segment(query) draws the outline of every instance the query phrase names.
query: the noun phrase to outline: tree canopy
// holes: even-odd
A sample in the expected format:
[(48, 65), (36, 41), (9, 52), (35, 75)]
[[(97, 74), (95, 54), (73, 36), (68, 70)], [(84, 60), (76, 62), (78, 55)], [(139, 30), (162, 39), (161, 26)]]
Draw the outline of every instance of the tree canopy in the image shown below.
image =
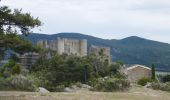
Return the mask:
[(30, 13), (24, 13), (23, 14), (22, 9), (17, 9), (11, 10), (9, 7), (5, 6), (1, 6), (0, 9), (0, 33), (18, 33), (20, 32), (26, 35), (29, 33), (30, 29), (34, 28), (35, 27), (40, 26), (42, 24), (39, 20), (38, 18), (34, 18)]
[(11, 49), (17, 52), (22, 53), (29, 51), (31, 51), (35, 48), (32, 45), (32, 43), (26, 40), (18, 34), (20, 33), (25, 35), (26, 37), (29, 34), (30, 30), (43, 24), (41, 22), (38, 18), (34, 18), (30, 13), (24, 13), (23, 14), (22, 9), (11, 9), (7, 6), (0, 6), (0, 59), (2, 59), (5, 51), (9, 49)]

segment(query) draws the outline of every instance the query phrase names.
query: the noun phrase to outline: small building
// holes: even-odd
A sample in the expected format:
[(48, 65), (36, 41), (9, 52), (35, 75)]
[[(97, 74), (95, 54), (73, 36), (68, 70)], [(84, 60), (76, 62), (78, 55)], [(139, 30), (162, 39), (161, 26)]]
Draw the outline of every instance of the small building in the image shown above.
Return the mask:
[(152, 73), (151, 68), (147, 67), (143, 65), (133, 65), (133, 66), (126, 68), (126, 73), (129, 81), (133, 83), (137, 83), (136, 82), (143, 77), (146, 77), (151, 78), (151, 71)]
[(57, 40), (51, 40), (49, 41), (45, 40), (41, 40), (37, 42), (37, 45), (45, 49), (49, 49), (55, 51), (59, 54), (63, 54), (64, 53), (70, 55), (70, 54), (74, 54), (78, 56), (86, 56), (87, 54), (87, 40), (83, 39), (82, 40), (74, 39), (61, 38), (63, 39), (59, 38), (55, 39)]
[(109, 65), (111, 63), (111, 59), (110, 48), (108, 47), (98, 46), (92, 45), (90, 48), (90, 54), (94, 54), (97, 58), (101, 58), (103, 62), (104, 60), (104, 62), (107, 61), (108, 61)]
[(24, 55), (19, 56), (20, 60), (21, 67), (22, 66), (25, 68), (29, 68), (27, 69), (31, 68), (31, 67), (35, 62), (36, 64), (36, 62), (39, 58), (39, 54), (38, 53), (31, 52), (27, 53), (22, 54)]

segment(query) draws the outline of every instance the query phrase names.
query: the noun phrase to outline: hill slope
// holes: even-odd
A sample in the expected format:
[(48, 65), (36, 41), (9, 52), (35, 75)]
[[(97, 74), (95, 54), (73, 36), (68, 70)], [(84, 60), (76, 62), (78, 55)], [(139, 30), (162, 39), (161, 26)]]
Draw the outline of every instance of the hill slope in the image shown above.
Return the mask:
[(33, 42), (34, 43), (35, 43), (39, 40), (45, 40), (45, 39), (49, 40), (53, 40), (57, 38), (57, 37), (66, 38), (85, 39), (89, 40), (88, 41), (88, 47), (93, 44), (94, 45), (103, 46), (107, 46), (111, 48), (111, 52), (112, 58), (113, 61), (120, 60), (121, 60), (128, 64), (143, 64), (149, 66), (153, 63), (157, 65), (157, 70), (162, 70), (166, 71), (169, 70), (170, 72), (170, 44), (149, 40), (142, 38), (134, 36), (126, 38), (119, 40), (112, 40), (97, 38), (92, 36), (80, 34), (78, 33), (60, 33), (51, 35), (43, 34), (31, 33), (27, 38)]

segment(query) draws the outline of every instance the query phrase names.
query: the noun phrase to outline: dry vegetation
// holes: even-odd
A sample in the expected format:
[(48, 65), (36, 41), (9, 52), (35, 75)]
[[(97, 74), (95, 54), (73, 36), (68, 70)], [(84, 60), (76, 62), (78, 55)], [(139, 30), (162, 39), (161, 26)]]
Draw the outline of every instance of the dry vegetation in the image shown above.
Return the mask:
[(0, 94), (0, 100), (170, 100), (170, 93), (161, 91), (157, 91), (149, 89), (146, 89), (142, 87), (134, 87), (136, 88), (132, 88), (130, 91), (126, 92), (109, 92), (111, 93), (103, 92), (94, 92), (82, 90), (72, 93), (68, 93), (64, 92), (60, 93), (51, 93), (44, 95), (38, 94), (40, 93), (26, 92), (14, 92), (10, 91), (6, 92), (1, 91)]

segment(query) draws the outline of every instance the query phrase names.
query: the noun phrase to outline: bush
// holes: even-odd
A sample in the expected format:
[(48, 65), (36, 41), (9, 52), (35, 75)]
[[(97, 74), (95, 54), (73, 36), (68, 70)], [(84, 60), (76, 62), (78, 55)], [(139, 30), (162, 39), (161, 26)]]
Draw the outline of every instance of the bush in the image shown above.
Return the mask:
[(16, 65), (12, 67), (12, 73), (13, 75), (18, 74), (20, 74), (21, 70), (20, 66), (17, 64)]
[(0, 78), (0, 90), (15, 90), (30, 91), (34, 91), (35, 89), (35, 88), (30, 80), (29, 80), (25, 77), (21, 75), (16, 75), (18, 76), (14, 76), (7, 78)]
[(152, 89), (156, 90), (160, 90), (161, 88), (161, 84), (159, 83), (152, 82), (151, 85)]
[(11, 80), (11, 76), (10, 78), (6, 78), (6, 79), (2, 77), (1, 79), (0, 77), (0, 90), (11, 90), (12, 89)]
[(111, 78), (103, 79), (105, 78), (102, 78), (98, 79), (98, 81), (96, 85), (94, 87), (94, 91), (108, 92), (119, 91), (123, 91), (128, 90), (128, 89), (130, 86), (130, 82), (128, 80), (122, 79)]
[(33, 86), (31, 81), (26, 78), (26, 77), (22, 75), (20, 75), (12, 77), (11, 85), (12, 85), (15, 90), (21, 90), (30, 91), (34, 91), (35, 90), (34, 86)]
[(170, 82), (166, 82), (168, 83), (152, 83), (151, 85), (152, 89), (166, 91), (170, 91)]
[(82, 88), (82, 83), (78, 82), (75, 83), (75, 84), (78, 88)]
[(55, 92), (63, 92), (65, 88), (65, 86), (63, 85), (58, 85), (55, 90)]
[(149, 78), (145, 77), (142, 78), (138, 80), (138, 85), (145, 86), (148, 82), (152, 82), (153, 81)]
[(167, 76), (163, 76), (162, 80), (164, 83), (169, 82), (170, 82), (170, 75), (165, 75)]

